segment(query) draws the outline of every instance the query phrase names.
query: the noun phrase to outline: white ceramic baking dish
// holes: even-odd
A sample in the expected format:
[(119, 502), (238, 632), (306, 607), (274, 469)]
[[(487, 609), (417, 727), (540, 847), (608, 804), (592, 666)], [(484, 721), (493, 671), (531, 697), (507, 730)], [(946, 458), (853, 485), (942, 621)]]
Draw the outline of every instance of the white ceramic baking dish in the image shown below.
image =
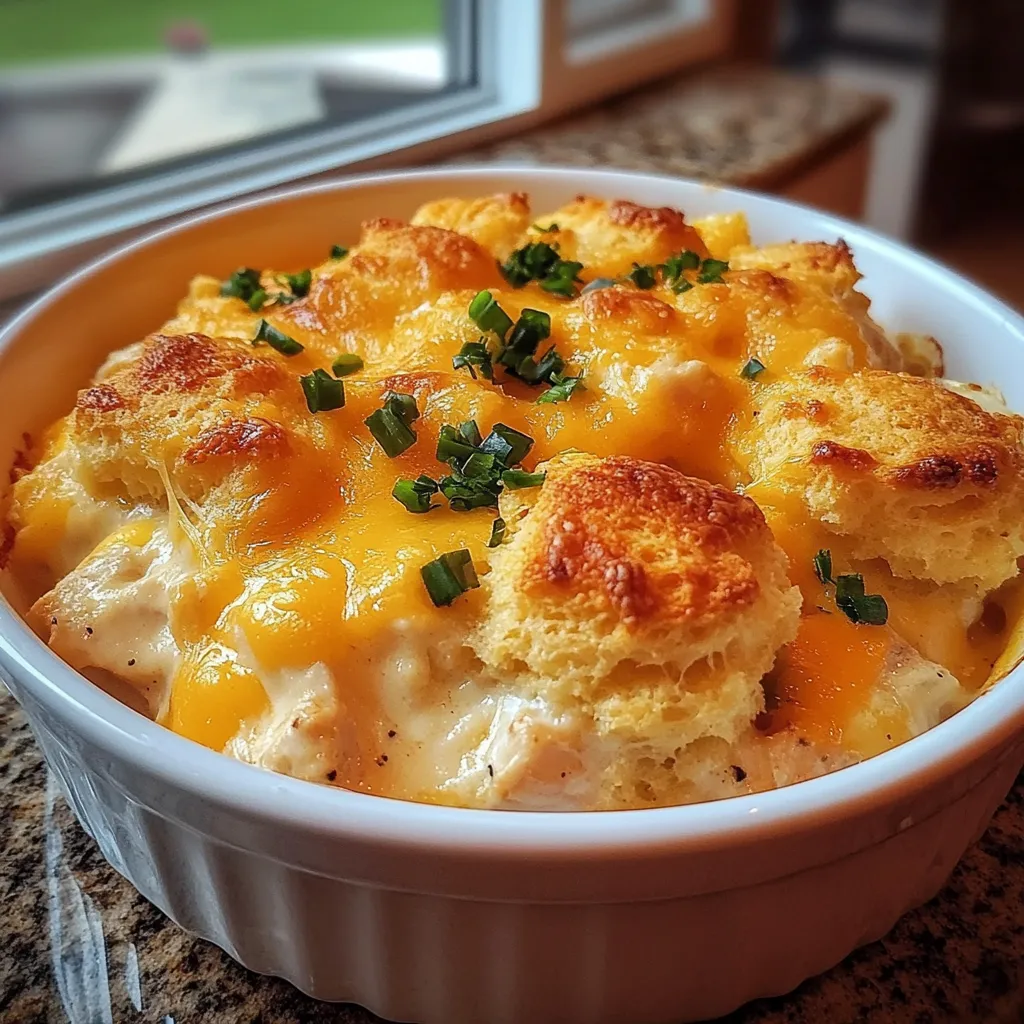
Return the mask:
[[(215, 942), (252, 970), (283, 976), (317, 998), (358, 1002), (388, 1018), (446, 1024), (493, 1022), (676, 1022), (720, 1015), (755, 997), (783, 993), (887, 931), (901, 914), (936, 893), (969, 843), (979, 835), (1024, 762), (1024, 671), (1019, 668), (948, 722), (895, 750), (833, 775), (782, 790), (705, 805), (605, 813), (547, 814), (455, 809), (406, 803), (316, 786), (232, 761), (164, 730), (105, 695), (51, 654), (5, 603), (0, 606), (0, 664), (74, 810), (111, 864), (180, 925)], [(383, 215), (403, 217), (428, 198), (517, 190), (531, 192), (537, 212), (556, 207), (578, 192), (682, 208), (692, 216), (744, 209), (757, 241), (846, 238), (855, 251), (876, 316), (888, 329), (931, 332), (943, 340), (951, 377), (1000, 385), (1012, 407), (1024, 411), (1024, 320), (947, 269), (857, 226), (770, 198), (661, 177), (617, 173), (488, 167), (364, 177), (288, 192), (195, 217), (114, 253), (54, 288), (0, 334), (0, 448), (6, 469), (23, 437), (60, 414), (108, 351), (141, 337), (168, 316), (195, 271), (225, 275), (237, 265), (305, 265), (335, 243), (354, 240), (360, 220)]]

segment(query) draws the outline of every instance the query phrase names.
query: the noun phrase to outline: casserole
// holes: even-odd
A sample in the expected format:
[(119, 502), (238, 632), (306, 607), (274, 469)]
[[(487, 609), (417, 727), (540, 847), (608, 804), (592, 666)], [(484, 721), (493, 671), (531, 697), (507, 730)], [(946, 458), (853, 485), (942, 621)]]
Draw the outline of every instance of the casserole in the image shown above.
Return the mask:
[[(283, 975), (317, 997), (358, 1001), (388, 1017), (429, 1020), (675, 1020), (709, 1017), (757, 996), (786, 990), (887, 929), (902, 911), (933, 894), (1006, 791), (1022, 761), (1020, 684), (1014, 672), (953, 718), (901, 747), (828, 777), (778, 791), (711, 804), (610, 814), (512, 815), (413, 805), (352, 793), (326, 791), (230, 762), (166, 733), (91, 687), (51, 655), (3, 608), (3, 667), (76, 811), (111, 863), (181, 924), (212, 939), (253, 969)], [(1006, 370), (1023, 358), (1021, 322), (1005, 308), (932, 264), (854, 226), (772, 200), (663, 179), (611, 174), (488, 170), (391, 175), (305, 190), (195, 219), (114, 255), (55, 290), (7, 329), (3, 351), (2, 441), (13, 455), (22, 435), (50, 421), (108, 351), (145, 334), (199, 265), (224, 274), (239, 263), (297, 265), (373, 211), (399, 217), (438, 195), (529, 190), (539, 209), (554, 208), (578, 191), (685, 208), (690, 215), (743, 209), (757, 239), (845, 237), (857, 252), (877, 319), (892, 329), (936, 334), (945, 344), (950, 377), (1003, 384), (1010, 408), (1024, 407)], [(993, 339), (985, 349), (967, 346), (979, 334)], [(111, 329), (108, 305), (116, 292), (118, 317)], [(28, 384), (46, 379), (45, 403)]]

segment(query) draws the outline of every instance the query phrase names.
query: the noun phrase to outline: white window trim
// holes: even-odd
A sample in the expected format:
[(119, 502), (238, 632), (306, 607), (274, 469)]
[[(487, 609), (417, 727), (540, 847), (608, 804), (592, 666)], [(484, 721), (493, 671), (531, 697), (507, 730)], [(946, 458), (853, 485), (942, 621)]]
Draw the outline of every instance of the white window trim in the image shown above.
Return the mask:
[[(480, 20), (479, 85), (348, 125), (334, 126), (249, 151), (227, 155), (154, 177), (6, 216), (0, 223), (0, 299), (20, 294), (45, 284), (97, 252), (146, 228), (194, 209), (344, 168), (366, 169), (435, 158), (460, 147), (521, 129), (698, 60), (720, 55), (729, 43), (737, 0), (702, 0), (710, 6), (707, 19), (697, 26), (683, 17), (667, 21), (662, 13), (648, 25), (592, 43), (573, 45), (567, 33), (567, 0), (480, 0), (476, 8)], [(676, 0), (681, 14), (698, 0)]]

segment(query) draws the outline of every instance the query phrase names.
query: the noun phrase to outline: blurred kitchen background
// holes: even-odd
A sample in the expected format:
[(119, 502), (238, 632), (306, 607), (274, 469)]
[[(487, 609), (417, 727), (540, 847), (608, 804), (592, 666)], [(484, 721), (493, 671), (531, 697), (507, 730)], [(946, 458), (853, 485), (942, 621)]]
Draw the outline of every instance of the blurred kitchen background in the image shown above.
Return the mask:
[(23, 297), (94, 253), (185, 211), (282, 184), (360, 168), (485, 159), (643, 167), (763, 188), (834, 209), (927, 249), (1024, 308), (1024, 23), (1023, 0), (376, 0), (313, 0), (291, 5), (258, 0), (0, 0), (0, 299)]

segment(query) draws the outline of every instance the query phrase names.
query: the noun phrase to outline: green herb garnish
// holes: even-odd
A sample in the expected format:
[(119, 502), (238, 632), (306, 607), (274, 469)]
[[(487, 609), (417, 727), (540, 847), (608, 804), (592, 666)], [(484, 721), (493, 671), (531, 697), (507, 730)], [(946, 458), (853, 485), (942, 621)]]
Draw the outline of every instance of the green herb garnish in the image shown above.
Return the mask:
[(822, 584), (827, 584), (834, 583), (832, 576), (832, 561), (830, 549), (820, 549), (814, 557), (813, 561), (815, 573), (817, 577)]
[(502, 342), (509, 330), (513, 325), (513, 321), (498, 304), (489, 291), (481, 290), (474, 298), (469, 307), (469, 316), (482, 331), (495, 333)]
[(835, 601), (838, 608), (855, 624), (885, 625), (888, 617), (887, 603), (881, 594), (866, 594), (863, 576), (859, 573), (843, 574), (833, 579), (833, 565), (830, 549), (820, 549), (814, 557), (813, 561), (815, 574), (823, 585), (833, 584), (835, 588)]
[(435, 456), (438, 461), (445, 462), (466, 459), (475, 453), (477, 447), (463, 438), (455, 427), (448, 425), (443, 425), (440, 430)]
[(534, 242), (512, 252), (504, 264), (500, 265), (501, 272), (510, 285), (515, 288), (524, 287), (529, 281), (543, 279), (559, 260), (557, 250), (546, 242)]
[(414, 444), (417, 438), (415, 433), (411, 428), (411, 424), (420, 416), (413, 396), (389, 391), (384, 395), (384, 407), (371, 414), (364, 422), (377, 442), (390, 458), (396, 457)]
[(475, 447), (479, 447), (482, 442), (482, 436), (475, 420), (470, 420), (462, 423), (458, 429), (459, 436), (465, 441)]
[(698, 283), (723, 283), (722, 273), (729, 270), (729, 262), (710, 258), (703, 261), (698, 274)]
[(360, 356), (354, 353), (341, 353), (335, 359), (332, 364), (332, 371), (336, 377), (341, 378), (356, 372), (364, 368), (364, 361)]
[(458, 597), (469, 590), (479, 587), (479, 581), (468, 550), (460, 549), (442, 555), (421, 568), (421, 577), (434, 606), (448, 606)]
[(659, 268), (666, 283), (671, 284), (679, 281), (684, 271), (689, 270), (695, 270), (700, 266), (701, 260), (699, 254), (691, 250), (685, 250), (668, 258)]
[(345, 394), (343, 382), (332, 377), (323, 369), (317, 368), (307, 375), (301, 375), (300, 380), (308, 409), (312, 413), (328, 411), (344, 407), (345, 403)]
[(536, 404), (556, 403), (562, 401), (568, 401), (577, 389), (583, 390), (583, 374), (575, 376), (565, 376), (560, 373), (553, 373), (550, 378), (550, 388), (536, 399)]
[(626, 277), (637, 287), (644, 290), (653, 288), (657, 282), (655, 268), (649, 265), (642, 265), (634, 262), (632, 269)]
[(532, 225), (533, 230), (543, 233), (551, 233), (559, 231), (559, 227), (556, 222), (552, 222), (546, 228), (536, 223)]
[(248, 304), (251, 310), (255, 312), (260, 310), (266, 302), (268, 297), (266, 290), (261, 287), (254, 292), (248, 300)]
[(518, 469), (510, 469), (502, 472), (501, 481), (504, 486), (511, 490), (515, 490), (539, 486), (544, 482), (546, 474), (542, 472), (530, 472)]
[(331, 246), (330, 255), (331, 260), (340, 260), (344, 258), (348, 255), (349, 249), (343, 246), (335, 244)]
[(260, 279), (261, 275), (259, 271), (252, 268), (242, 267), (233, 272), (227, 281), (222, 283), (220, 291), (221, 296), (239, 298), (247, 302), (251, 300), (256, 292), (261, 289)]
[(262, 342), (267, 344), (282, 354), (289, 357), (299, 354), (304, 350), (304, 346), (292, 338), (270, 325), (266, 320), (262, 318), (259, 322), (256, 335), (251, 341), (254, 346)]
[(583, 264), (577, 261), (558, 260), (551, 268), (546, 276), (539, 282), (542, 290), (568, 298), (575, 297), (579, 280), (579, 273), (583, 268)]
[(504, 537), (506, 530), (506, 523), (504, 519), (499, 516), (493, 520), (491, 534), (487, 544), (488, 548), (495, 548), (500, 545)]
[(883, 625), (887, 622), (888, 610), (885, 598), (878, 594), (866, 594), (863, 576), (859, 574), (847, 574), (837, 577), (835, 587), (835, 598), (837, 607), (846, 614), (851, 621), (858, 624)]
[(420, 514), (425, 513), (436, 507), (431, 504), (432, 496), (438, 493), (439, 489), (438, 483), (427, 475), (421, 475), (415, 479), (400, 479), (395, 483), (392, 494), (409, 512)]
[(740, 371), (740, 375), (743, 379), (750, 380), (755, 380), (766, 368), (765, 364), (756, 357), (750, 357)]
[(477, 369), (481, 376), (488, 380), (493, 380), (493, 373), (492, 358), (486, 342), (482, 338), (478, 341), (465, 343), (457, 354), (453, 358), (452, 362), (455, 369), (468, 368), (473, 379), (477, 379)]
[(532, 447), (534, 442), (529, 436), (502, 423), (498, 423), (493, 426), (490, 432), (478, 448), (483, 452), (495, 455), (505, 468), (520, 464)]

